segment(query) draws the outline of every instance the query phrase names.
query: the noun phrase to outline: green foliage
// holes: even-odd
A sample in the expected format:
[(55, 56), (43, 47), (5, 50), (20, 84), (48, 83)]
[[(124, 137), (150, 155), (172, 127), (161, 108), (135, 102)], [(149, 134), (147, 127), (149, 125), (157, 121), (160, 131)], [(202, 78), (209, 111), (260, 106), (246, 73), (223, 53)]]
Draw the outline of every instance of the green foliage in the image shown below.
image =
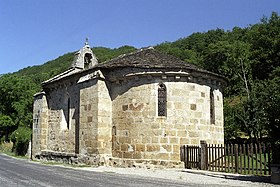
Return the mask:
[(215, 29), (217, 30), (211, 30), (206, 33), (194, 33), (188, 37), (186, 38), (180, 39), (172, 43), (168, 42), (166, 42), (157, 46), (155, 46), (156, 49), (177, 57), (187, 62), (192, 63), (198, 66), (202, 67), (201, 60), (202, 62), (203, 53), (210, 43), (213, 43), (219, 41), (219, 39), (223, 36), (224, 32), (224, 31), (220, 29)]
[[(224, 113), (228, 114), (224, 116), (224, 134), (225, 140), (226, 142), (230, 142), (230, 140), (234, 139), (239, 136), (240, 130), (240, 129), (237, 123), (236, 122), (236, 118), (240, 112), (240, 105), (233, 103), (235, 98), (229, 98), (224, 100)], [(241, 101), (237, 101), (238, 103)]]
[(8, 139), (9, 135), (9, 129), (13, 129), (15, 125), (14, 122), (10, 116), (4, 115), (0, 115), (0, 137), (2, 137), (0, 143), (6, 141), (10, 140)]
[(251, 77), (251, 66), (249, 58), (250, 56), (250, 44), (240, 41), (232, 41), (234, 42), (226, 41), (217, 41), (219, 42), (209, 44), (208, 48), (204, 50), (202, 64), (204, 68), (216, 73), (221, 74), (227, 77), (229, 82), (225, 95), (233, 95), (236, 93), (244, 93), (248, 94), (249, 84), (252, 80)]
[(9, 135), (15, 130), (16, 130), (19, 125), (27, 127), (32, 127), (32, 113), (33, 99), (33, 95), (40, 90), (40, 86), (34, 82), (30, 77), (24, 76), (20, 76), (13, 74), (5, 74), (0, 79), (0, 93), (1, 97), (0, 102), (0, 138), (5, 137), (3, 141), (9, 141)]
[[(264, 137), (269, 137), (276, 151), (280, 146), (280, 126), (279, 122), (280, 84), (280, 17), (277, 13), (273, 12), (269, 18), (263, 17), (259, 23), (243, 28), (235, 27), (230, 31), (226, 31), (219, 29), (212, 30), (202, 33), (198, 32), (174, 42), (166, 42), (159, 45), (155, 46), (156, 49), (177, 57), (185, 61), (196, 65), (207, 70), (226, 76), (228, 79), (228, 85), (224, 91), (225, 99), (224, 105), (225, 123), (225, 139), (228, 140), (240, 137), (241, 134), (253, 139), (261, 140)], [(40, 90), (40, 83), (66, 70), (70, 67), (74, 57), (74, 52), (59, 57), (40, 66), (36, 66), (25, 68), (15, 73), (0, 76), (0, 138), (4, 137), (7, 142), (11, 133), (20, 126), (26, 127), (30, 127), (32, 123), (32, 111), (33, 95)], [(119, 48), (113, 49), (102, 47), (95, 47), (93, 50), (97, 57), (100, 64), (122, 54), (133, 52), (136, 48), (129, 46), (124, 46)], [(280, 157), (279, 153), (274, 153), (274, 160)]]
[(38, 66), (28, 67), (18, 71), (19, 72), (14, 73), (15, 75), (20, 76), (25, 76), (30, 78), (35, 84), (39, 85), (44, 81), (70, 68), (74, 57), (74, 52), (70, 53), (68, 53), (62, 56), (61, 56), (54, 60), (48, 62), (40, 66)]
[[(74, 52), (72, 52), (61, 56), (54, 60), (48, 62), (40, 66), (27, 67), (15, 73), (14, 74), (18, 76), (26, 76), (30, 78), (35, 84), (39, 85), (44, 81), (49, 79), (54, 76), (59, 74), (65, 71), (71, 67), (74, 57)], [(129, 46), (122, 46), (122, 47), (114, 49), (107, 48), (101, 47), (92, 48), (92, 49), (94, 53), (97, 57), (99, 63), (102, 63), (106, 61), (116, 57), (122, 54), (124, 54), (132, 52), (136, 50), (136, 48)]]
[(242, 134), (258, 140), (268, 136), (274, 137), (273, 133), (269, 133), (272, 129), (271, 125), (276, 126), (274, 121), (278, 118), (277, 107), (280, 108), (277, 103), (276, 95), (270, 98), (273, 94), (269, 88), (273, 87), (274, 92), (277, 87), (275, 83), (275, 78), (280, 76), (280, 17), (277, 13), (273, 12), (270, 18), (263, 17), (260, 23), (244, 28), (235, 27), (232, 31), (224, 31), (220, 29), (213, 30), (203, 33), (195, 33), (188, 37), (174, 42), (166, 42), (155, 47), (169, 54), (176, 56), (181, 59), (210, 71), (226, 76), (229, 82), (224, 92), (225, 98), (224, 112), (225, 116), (225, 139), (228, 140), (239, 137)]
[(280, 67), (277, 67), (270, 75), (271, 79), (264, 81), (260, 82), (257, 86), (256, 96), (259, 100), (259, 104), (262, 106), (262, 110), (267, 120), (267, 126), (266, 126), (271, 142), (273, 150), (273, 156), (272, 154), (273, 162), (279, 164), (280, 162), (280, 151), (279, 153), (280, 147), (280, 94)]
[(21, 126), (11, 134), (11, 140), (13, 143), (13, 148), (14, 152), (18, 155), (22, 155), (22, 156), (26, 154), (28, 149), (29, 142), (31, 139), (32, 130), (28, 127), (21, 127)]
[(136, 50), (136, 48), (129, 46), (122, 46), (122, 47), (114, 49), (112, 49), (101, 47), (97, 47), (92, 49), (94, 53), (97, 57), (99, 63), (102, 63), (119, 56), (120, 55), (130, 53)]
[(280, 47), (280, 16), (277, 15), (277, 13), (273, 12), (270, 18), (263, 17), (262, 23), (251, 26), (249, 32), (246, 34), (248, 42), (252, 44), (252, 50), (251, 52), (254, 59), (252, 59), (254, 63), (252, 70), (254, 77), (257, 79), (263, 80), (269, 78), (269, 74), (276, 68), (280, 66), (280, 53), (279, 55)]
[[(11, 74), (7, 74), (0, 76), (0, 97), (1, 95), (0, 104), (0, 139), (7, 142), (12, 132), (13, 134), (12, 138), (15, 138), (15, 132), (20, 133), (19, 130), (27, 130), (23, 128), (32, 128), (33, 98), (34, 94), (40, 91), (42, 82), (70, 68), (74, 57), (74, 52), (71, 52), (59, 57), (40, 66), (27, 67), (15, 73)], [(129, 46), (125, 46), (115, 49), (104, 48), (102, 47), (93, 48), (93, 50), (99, 60), (100, 63), (109, 60), (122, 54), (133, 52), (136, 48)], [(20, 145), (25, 146), (23, 139), (13, 139), (15, 142), (15, 151), (20, 154), (24, 151), (24, 146), (22, 150), (20, 150)], [(15, 130), (19, 127), (20, 127), (16, 132)]]
[(263, 142), (261, 141), (264, 136), (267, 137), (268, 133), (267, 132), (267, 127), (268, 123), (267, 119), (266, 114), (262, 105), (258, 99), (254, 95), (247, 100), (242, 103), (242, 108), (240, 112), (236, 116), (236, 121), (239, 123), (240, 127), (239, 127), (242, 131), (246, 133), (246, 134), (250, 139), (254, 137), (258, 142)]

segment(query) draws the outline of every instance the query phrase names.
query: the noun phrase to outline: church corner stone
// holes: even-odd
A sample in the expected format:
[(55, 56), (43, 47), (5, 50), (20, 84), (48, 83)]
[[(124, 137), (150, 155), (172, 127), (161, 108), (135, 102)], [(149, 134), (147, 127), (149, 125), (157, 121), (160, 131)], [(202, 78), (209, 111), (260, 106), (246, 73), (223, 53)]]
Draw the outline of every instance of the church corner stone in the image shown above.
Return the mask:
[(42, 83), (43, 92), (34, 95), (32, 157), (35, 158), (75, 164), (82, 163), (93, 165), (105, 165), (127, 167), (148, 167), (152, 165), (166, 167), (182, 167), (183, 165), (180, 159), (180, 146), (187, 144), (198, 144), (202, 139), (212, 144), (224, 144), (223, 121), (223, 99), (222, 90), (226, 83), (225, 78), (213, 73), (199, 69), (194, 66), (175, 58), (159, 52), (152, 48), (143, 49), (111, 60), (99, 65), (95, 56), (86, 41), (85, 46), (77, 53), (72, 66), (69, 70)]

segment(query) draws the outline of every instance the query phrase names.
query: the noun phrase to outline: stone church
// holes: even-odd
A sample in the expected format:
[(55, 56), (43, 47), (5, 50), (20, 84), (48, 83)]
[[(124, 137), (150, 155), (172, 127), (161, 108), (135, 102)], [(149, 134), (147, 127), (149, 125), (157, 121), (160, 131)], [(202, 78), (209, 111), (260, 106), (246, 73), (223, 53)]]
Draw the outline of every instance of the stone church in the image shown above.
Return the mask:
[(180, 146), (187, 144), (198, 145), (201, 139), (213, 144), (224, 144), (223, 119), (223, 100), (222, 89), (226, 83), (226, 79), (219, 75), (199, 68), (174, 57), (158, 51), (151, 47), (140, 49), (135, 52), (123, 55), (103, 63), (99, 63), (87, 42), (84, 47), (76, 53), (72, 66), (66, 71), (42, 83), (43, 90), (35, 95), (34, 102), (32, 152), (32, 158), (60, 161), (71, 163), (84, 163), (94, 165), (136, 166), (142, 164), (162, 165), (166, 167), (173, 167), (180, 166)]

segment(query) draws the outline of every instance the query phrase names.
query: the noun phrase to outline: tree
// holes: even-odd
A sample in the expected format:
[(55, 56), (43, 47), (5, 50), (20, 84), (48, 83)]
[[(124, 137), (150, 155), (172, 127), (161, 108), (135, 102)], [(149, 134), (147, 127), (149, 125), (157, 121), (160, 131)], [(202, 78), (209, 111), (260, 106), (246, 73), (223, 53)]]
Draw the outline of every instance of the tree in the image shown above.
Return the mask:
[(27, 153), (29, 142), (31, 139), (32, 130), (28, 127), (23, 127), (21, 126), (11, 134), (11, 139), (13, 143), (13, 148), (14, 152), (18, 155), (25, 155)]
[(11, 131), (15, 130), (15, 125), (13, 121), (10, 116), (4, 115), (0, 115), (0, 137), (3, 137), (4, 135), (4, 141), (8, 141), (9, 139), (9, 132), (13, 132)]
[(264, 17), (262, 18), (261, 23), (253, 25), (249, 28), (247, 33), (245, 35), (248, 41), (251, 45), (251, 52), (254, 59), (254, 64), (252, 68), (253, 77), (256, 79), (263, 80), (268, 79), (270, 74), (275, 68), (280, 66), (280, 52), (279, 54), (280, 48), (280, 16), (275, 12), (273, 12), (270, 18)]
[(10, 134), (20, 126), (31, 127), (32, 123), (32, 117), (33, 95), (39, 91), (39, 85), (37, 85), (29, 78), (25, 76), (17, 76), (12, 74), (8, 74), (0, 77), (0, 97), (1, 95), (0, 104), (0, 127), (2, 131), (1, 137), (5, 135), (5, 140), (7, 141)]
[[(240, 102), (238, 98), (236, 97), (232, 97), (234, 98), (226, 98), (224, 101), (224, 113), (226, 114), (224, 117), (224, 137), (226, 142), (230, 142), (230, 141), (239, 137), (239, 133), (242, 132), (241, 127), (240, 129), (240, 124), (236, 122), (236, 117), (240, 112), (241, 111)], [(237, 98), (237, 104), (236, 101), (235, 101)]]
[[(165, 42), (156, 46), (156, 49), (177, 57), (189, 63), (191, 63), (210, 71), (226, 76), (230, 82), (224, 92), (225, 100), (224, 108), (225, 120), (225, 136), (227, 140), (241, 136), (239, 132), (245, 133), (247, 136), (261, 140), (262, 136), (268, 135), (271, 139), (274, 146), (278, 145), (279, 140), (275, 133), (279, 133), (279, 99), (280, 55), (280, 17), (277, 13), (273, 12), (269, 18), (263, 17), (259, 23), (243, 28), (235, 27), (230, 31), (225, 31), (221, 29), (210, 30), (206, 32), (197, 32), (173, 42)], [(73, 52), (61, 56), (40, 66), (27, 67), (13, 74), (4, 75), (0, 77), (0, 138), (4, 135), (6, 139), (18, 126), (28, 126), (32, 124), (32, 112), (33, 94), (40, 90), (40, 83), (45, 80), (66, 70), (70, 67), (74, 56)], [(119, 48), (113, 49), (102, 47), (95, 47), (93, 50), (97, 57), (100, 64), (122, 54), (133, 52), (136, 48), (129, 46), (124, 46)]]
[(267, 127), (273, 153), (272, 156), (273, 163), (278, 164), (280, 163), (280, 151), (279, 153), (280, 147), (280, 94), (280, 67), (277, 67), (270, 75), (270, 79), (266, 81), (263, 81), (258, 85), (257, 96), (260, 99), (259, 103), (262, 104), (266, 117), (268, 123)]
[(245, 132), (251, 141), (253, 137), (257, 142), (261, 143), (264, 136), (267, 136), (268, 132), (267, 126), (268, 124), (266, 113), (264, 109), (263, 105), (259, 100), (259, 98), (257, 98), (254, 90), (252, 90), (250, 94), (250, 97), (245, 100), (241, 104), (241, 110), (240, 112), (236, 114), (236, 120), (239, 125), (240, 123), (240, 129), (244, 132)]
[(230, 95), (241, 94), (246, 93), (249, 98), (249, 87), (252, 80), (251, 72), (250, 49), (250, 44), (240, 41), (228, 42), (230, 41), (218, 41), (220, 42), (210, 44), (204, 52), (203, 59), (203, 66), (204, 68), (216, 73), (221, 74), (225, 76), (229, 79), (229, 84), (226, 91), (226, 95)]

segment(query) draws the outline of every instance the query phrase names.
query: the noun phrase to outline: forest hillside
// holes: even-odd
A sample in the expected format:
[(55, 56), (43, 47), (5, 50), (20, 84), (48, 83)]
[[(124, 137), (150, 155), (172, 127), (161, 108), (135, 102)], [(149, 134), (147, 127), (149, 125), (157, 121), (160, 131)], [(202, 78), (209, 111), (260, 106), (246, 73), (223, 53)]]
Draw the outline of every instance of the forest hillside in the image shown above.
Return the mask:
[[(235, 27), (231, 30), (226, 31), (220, 28), (203, 32), (197, 32), (173, 42), (166, 42), (153, 47), (158, 50), (177, 57), (185, 61), (196, 65), (207, 70), (223, 75), (228, 78), (228, 85), (224, 91), (225, 135), (225, 141), (231, 141), (241, 138), (251, 141), (256, 141), (260, 142), (266, 140), (272, 141), (274, 146), (280, 146), (280, 138), (276, 137), (280, 134), (280, 20), (280, 16), (274, 12), (268, 17), (264, 17), (257, 23), (243, 28)], [(33, 95), (41, 89), (41, 82), (68, 69), (71, 65), (74, 55), (74, 51), (61, 56), (56, 59), (39, 66), (34, 66), (25, 68), (14, 73), (2, 75), (0, 78), (0, 137), (2, 142), (10, 140), (19, 145), (30, 140), (30, 136), (32, 123), (32, 111)], [(114, 49), (99, 47), (91, 48), (98, 59), (100, 64), (108, 60), (123, 54), (131, 52), (137, 49), (129, 45), (118, 48)]]

